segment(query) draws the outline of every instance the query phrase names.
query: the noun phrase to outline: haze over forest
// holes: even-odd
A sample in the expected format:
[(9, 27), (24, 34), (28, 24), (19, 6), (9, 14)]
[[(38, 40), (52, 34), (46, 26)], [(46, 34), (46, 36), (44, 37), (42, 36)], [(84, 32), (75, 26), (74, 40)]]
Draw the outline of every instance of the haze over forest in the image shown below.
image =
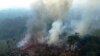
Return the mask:
[[(49, 0), (47, 2), (47, 3), (41, 4), (46, 0), (41, 1), (37, 0), (38, 2), (35, 3), (35, 0), (34, 0), (33, 4), (29, 4), (33, 2), (31, 0), (28, 2), (21, 2), (20, 0), (16, 0), (16, 4), (13, 0), (13, 3), (9, 2), (7, 4), (3, 1), (5, 5), (1, 5), (0, 3), (0, 55), (2, 55), (6, 56), (5, 52), (6, 53), (8, 53), (10, 52), (8, 46), (9, 45), (8, 42), (10, 42), (11, 46), (15, 47), (20, 48), (24, 46), (26, 42), (31, 41), (30, 39), (32, 38), (35, 39), (44, 44), (45, 43), (49, 45), (55, 45), (59, 43), (62, 44), (58, 41), (66, 39), (71, 35), (73, 36), (73, 34), (77, 33), (81, 36), (80, 39), (81, 39), (79, 44), (79, 42), (77, 42), (80, 46), (82, 41), (89, 44), (96, 50), (94, 52), (93, 50), (88, 53), (91, 53), (93, 51), (93, 52), (97, 54), (97, 50), (100, 51), (98, 47), (97, 49), (98, 44), (100, 44), (100, 37), (97, 43), (96, 41), (98, 38), (100, 35), (100, 15), (99, 0), (97, 4), (97, 0), (93, 5), (94, 5), (93, 10), (91, 6), (92, 2), (88, 5), (89, 0), (87, 0), (88, 1), (86, 4), (86, 0), (83, 1), (75, 0), (71, 3), (73, 4), (71, 6), (69, 2), (69, 4), (68, 7), (62, 7), (65, 6), (61, 4), (63, 4), (63, 2), (59, 3), (58, 0), (55, 1), (54, 3), (54, 7), (52, 7), (52, 3), (51, 0), (48, 2)], [(87, 44), (86, 43), (87, 47), (85, 47), (91, 50), (90, 46)], [(59, 38), (61, 37), (65, 35), (63, 34), (69, 35), (67, 37)], [(91, 44), (92, 40), (95, 44), (91, 45)], [(95, 40), (94, 40), (91, 38), (93, 37), (95, 39)], [(81, 52), (84, 52), (84, 49), (82, 49), (83, 51)], [(34, 5), (35, 6), (30, 6), (30, 5)], [(92, 36), (90, 36), (88, 35), (94, 35)], [(87, 51), (86, 56), (88, 52), (89, 51)], [(86, 41), (89, 40), (90, 42)], [(5, 7), (8, 6), (7, 8)], [(64, 1), (66, 0), (62, 0)], [(18, 2), (20, 1), (20, 3)], [(94, 4), (96, 3), (96, 5)], [(98, 37), (96, 39), (95, 38)], [(95, 45), (96, 43), (96, 47)], [(9, 7), (10, 6), (12, 7)], [(85, 38), (82, 38), (83, 37)]]

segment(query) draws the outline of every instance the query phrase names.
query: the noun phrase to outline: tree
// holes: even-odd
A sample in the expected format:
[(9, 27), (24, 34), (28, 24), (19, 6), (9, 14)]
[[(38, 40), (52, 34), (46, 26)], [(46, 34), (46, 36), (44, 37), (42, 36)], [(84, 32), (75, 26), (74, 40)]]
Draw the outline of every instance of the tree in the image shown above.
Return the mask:
[[(87, 35), (82, 38), (84, 39), (81, 39), (79, 43), (80, 49), (80, 56), (93, 56), (91, 55), (97, 56), (98, 52), (99, 52), (100, 52), (100, 38), (96, 36)], [(100, 53), (99, 53), (99, 54), (100, 54)]]
[(80, 39), (80, 37), (78, 33), (73, 34), (75, 35), (68, 36), (67, 42), (69, 47), (69, 51), (72, 55), (72, 51), (75, 51), (77, 47), (77, 44)]

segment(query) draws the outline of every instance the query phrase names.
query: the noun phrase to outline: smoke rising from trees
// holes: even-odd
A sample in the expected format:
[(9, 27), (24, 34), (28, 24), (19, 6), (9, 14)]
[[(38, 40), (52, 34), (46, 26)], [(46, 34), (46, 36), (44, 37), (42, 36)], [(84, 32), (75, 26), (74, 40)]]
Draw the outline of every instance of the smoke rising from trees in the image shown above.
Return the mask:
[[(72, 34), (76, 32), (77, 32), (81, 35), (83, 35), (91, 33), (91, 31), (94, 31), (94, 27), (91, 26), (96, 26), (97, 28), (99, 27), (95, 25), (97, 25), (97, 21), (96, 23), (95, 21), (100, 18), (99, 16), (96, 16), (94, 15), (96, 11), (97, 11), (99, 10), (95, 10), (98, 8), (99, 3), (100, 2), (96, 0), (95, 2), (91, 3), (90, 0), (84, 0), (84, 4), (83, 1), (78, 0), (76, 1), (79, 1), (79, 4), (75, 5), (74, 1), (68, 0), (51, 0), (53, 1), (49, 0), (40, 0), (42, 1), (37, 1), (37, 3), (33, 5), (33, 18), (29, 20), (28, 21), (26, 25), (27, 25), (27, 29), (26, 36), (29, 35), (31, 36), (29, 37), (25, 37), (20, 43), (21, 45), (23, 40), (24, 41), (28, 42), (30, 40), (28, 39), (34, 38), (36, 40), (40, 41), (42, 43), (47, 42), (45, 43), (52, 45), (50, 44), (55, 44), (59, 43), (59, 35), (63, 33), (63, 32), (67, 32), (68, 34)], [(100, 13), (100, 12), (97, 12), (99, 13)], [(24, 42), (23, 44), (25, 44)]]

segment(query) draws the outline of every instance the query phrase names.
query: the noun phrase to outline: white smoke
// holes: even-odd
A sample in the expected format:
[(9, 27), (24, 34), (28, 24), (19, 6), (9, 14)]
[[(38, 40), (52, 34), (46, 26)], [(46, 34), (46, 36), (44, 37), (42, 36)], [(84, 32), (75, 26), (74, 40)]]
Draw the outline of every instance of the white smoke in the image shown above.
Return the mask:
[[(28, 32), (25, 37), (20, 43), (19, 45), (22, 46), (29, 41), (30, 41), (30, 38), (35, 38), (33, 39), (40, 40), (38, 41), (43, 43), (45, 42), (50, 45), (59, 43), (59, 37), (60, 39), (59, 35), (63, 33), (61, 32), (68, 32), (66, 33), (71, 34), (77, 32), (81, 35), (87, 34), (94, 30), (94, 26), (98, 28), (96, 25), (97, 25), (97, 23), (94, 22), (100, 22), (95, 18), (99, 17), (98, 18), (99, 20), (100, 17), (96, 16), (94, 15), (97, 10), (96, 10), (99, 6), (100, 5), (100, 1), (98, 0), (92, 0), (94, 1), (86, 0), (73, 0), (73, 2), (72, 4), (72, 0), (37, 0), (39, 1), (35, 4), (34, 5), (32, 9), (33, 9), (34, 16), (33, 17), (33, 18), (28, 21), (27, 26), (27, 32)], [(98, 24), (99, 25), (99, 23)]]
[(49, 34), (48, 38), (49, 36), (48, 44), (57, 44), (58, 40), (59, 40), (59, 36), (62, 32), (62, 24), (63, 24), (62, 20), (58, 20), (56, 21), (52, 24), (52, 28), (49, 30)]
[[(26, 40), (22, 40), (19, 45), (25, 45), (26, 42), (30, 40), (29, 39), (33, 37), (34, 38), (41, 41), (38, 41), (41, 42), (42, 41), (43, 42), (47, 41), (47, 45), (48, 43), (51, 44), (52, 44), (56, 42), (57, 40), (58, 42), (59, 36), (60, 32), (61, 34), (62, 28), (61, 30), (62, 26), (61, 28), (63, 21), (62, 20), (64, 15), (68, 10), (71, 5), (72, 1), (73, 0), (38, 0), (38, 2), (37, 3), (33, 5), (33, 13), (35, 13), (35, 15), (32, 20), (31, 18), (28, 22), (27, 27), (27, 31), (30, 35), (31, 36), (27, 37), (27, 33), (24, 39)], [(48, 28), (48, 24), (51, 24), (52, 25), (51, 29), (47, 30), (46, 29)], [(41, 35), (43, 36), (38, 36)], [(52, 23), (49, 23), (50, 22)]]
[(20, 41), (17, 46), (18, 47), (22, 47), (26, 45), (26, 43), (27, 45), (30, 39), (31, 34), (30, 36), (30, 34), (26, 34), (25, 38)]
[[(85, 12), (82, 14), (82, 18), (78, 25), (76, 26), (76, 29), (75, 32), (77, 32), (80, 33), (82, 35), (90, 33), (90, 31), (93, 31), (94, 29), (93, 27), (94, 27), (94, 25), (97, 25), (97, 23), (95, 22), (96, 21), (96, 15), (95, 14), (98, 14), (96, 13), (98, 11), (99, 14), (100, 12), (97, 10), (96, 9), (100, 9), (98, 8), (100, 4), (100, 1), (99, 0), (93, 0), (93, 1), (88, 0), (84, 3), (85, 4), (84, 10), (83, 11)], [(96, 26), (97, 28), (98, 26)], [(93, 24), (95, 24), (93, 25)], [(92, 27), (93, 26), (93, 27)]]

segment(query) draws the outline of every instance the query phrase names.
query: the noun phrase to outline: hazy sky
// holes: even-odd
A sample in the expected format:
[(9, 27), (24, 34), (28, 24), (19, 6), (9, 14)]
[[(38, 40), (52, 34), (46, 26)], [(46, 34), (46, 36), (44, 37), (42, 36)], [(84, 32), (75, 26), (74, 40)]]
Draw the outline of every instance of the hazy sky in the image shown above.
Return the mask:
[(31, 4), (35, 2), (37, 0), (0, 0), (0, 10), (10, 8), (30, 8)]
[[(31, 8), (29, 7), (37, 1), (39, 0), (0, 0), (0, 9), (3, 10), (1, 9), (12, 8)], [(73, 0), (74, 4), (73, 2), (74, 5), (84, 4), (86, 2), (84, 1), (88, 1), (86, 0)]]
[[(13, 8), (14, 7), (14, 8), (30, 8), (31, 4), (35, 3), (37, 0), (0, 0), (0, 9)], [(79, 5), (80, 3), (82, 4), (83, 3), (84, 3), (84, 1), (86, 1), (86, 0), (74, 0), (74, 5)], [(81, 3), (81, 2), (83, 2)]]

